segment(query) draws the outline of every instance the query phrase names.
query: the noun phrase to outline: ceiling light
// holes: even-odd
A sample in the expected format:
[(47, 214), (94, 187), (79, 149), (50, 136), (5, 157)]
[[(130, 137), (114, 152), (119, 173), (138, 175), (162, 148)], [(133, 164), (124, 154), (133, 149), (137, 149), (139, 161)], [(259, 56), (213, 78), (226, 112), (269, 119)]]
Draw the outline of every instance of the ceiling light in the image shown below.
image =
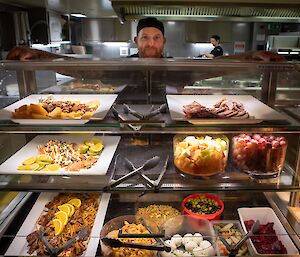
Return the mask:
[(72, 13), (71, 16), (79, 18), (86, 18), (87, 16), (83, 14), (77, 13)]
[(102, 45), (109, 46), (128, 46), (128, 43), (126, 42), (102, 42)]

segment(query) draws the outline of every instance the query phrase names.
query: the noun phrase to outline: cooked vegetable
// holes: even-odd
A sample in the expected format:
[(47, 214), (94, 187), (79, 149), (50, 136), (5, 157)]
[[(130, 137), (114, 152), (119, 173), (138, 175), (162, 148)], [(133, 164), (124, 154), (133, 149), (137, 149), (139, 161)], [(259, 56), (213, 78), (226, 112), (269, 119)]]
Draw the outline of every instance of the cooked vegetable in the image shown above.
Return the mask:
[[(215, 224), (214, 227), (217, 232), (218, 236), (221, 237), (225, 238), (228, 243), (232, 247), (238, 243), (242, 238), (242, 234), (238, 228), (236, 224), (232, 223), (225, 224), (223, 223), (218, 223), (220, 224)], [(221, 255), (229, 255), (229, 252), (223, 243), (222, 243), (219, 238), (217, 241), (217, 245), (219, 249)], [(242, 256), (247, 254), (248, 253), (248, 249), (246, 243), (244, 243), (238, 251), (237, 256)]]

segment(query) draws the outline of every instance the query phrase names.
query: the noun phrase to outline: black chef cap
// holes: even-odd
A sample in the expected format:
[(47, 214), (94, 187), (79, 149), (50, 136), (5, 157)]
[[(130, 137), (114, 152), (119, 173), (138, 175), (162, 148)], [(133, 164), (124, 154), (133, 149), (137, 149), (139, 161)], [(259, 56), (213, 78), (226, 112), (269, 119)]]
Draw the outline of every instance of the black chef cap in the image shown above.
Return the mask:
[(149, 17), (141, 19), (140, 19), (137, 26), (137, 36), (139, 32), (139, 31), (144, 28), (147, 27), (153, 27), (159, 29), (162, 33), (164, 36), (164, 26), (162, 22), (158, 20), (154, 17)]

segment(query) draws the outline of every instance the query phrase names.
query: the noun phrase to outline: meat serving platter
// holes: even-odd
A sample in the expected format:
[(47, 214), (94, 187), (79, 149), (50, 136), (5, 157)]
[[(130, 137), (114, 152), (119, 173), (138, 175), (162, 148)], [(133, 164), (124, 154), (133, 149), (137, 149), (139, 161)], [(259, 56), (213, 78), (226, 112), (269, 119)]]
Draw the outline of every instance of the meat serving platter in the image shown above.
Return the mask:
[[(250, 95), (167, 95), (166, 97), (170, 113), (172, 120), (177, 121), (187, 121), (192, 124), (196, 125), (223, 124), (255, 124), (267, 121), (286, 124), (287, 122), (285, 116), (263, 103), (254, 97)], [(243, 104), (244, 108), (249, 114), (249, 118), (240, 118), (236, 117), (224, 118), (196, 118), (190, 119), (185, 116), (183, 109), (184, 106), (191, 104), (195, 101), (200, 104), (208, 108), (212, 108), (214, 104), (218, 102), (223, 99), (225, 99), (238, 102)]]
[(34, 104), (38, 104), (40, 100), (50, 96), (46, 94), (33, 94), (18, 101), (0, 110), (0, 120), (12, 120), (13, 122), (25, 125), (77, 125), (84, 124), (92, 120), (103, 120), (118, 96), (117, 94), (75, 94), (71, 94), (51, 95), (55, 101), (61, 101), (65, 100), (72, 101), (78, 101), (82, 103), (90, 101), (99, 101), (100, 105), (90, 118), (86, 119), (61, 119), (57, 118), (47, 119), (20, 118), (11, 117), (14, 111), (22, 106), (27, 105)]
[[(58, 193), (50, 192), (42, 192), (39, 196), (35, 203), (16, 235), (14, 239), (7, 250), (4, 256), (29, 256), (28, 252), (28, 244), (26, 238), (32, 232), (37, 229), (36, 224), (40, 216), (44, 213), (45, 209), (45, 205), (53, 199)], [(88, 244), (86, 249), (82, 256), (96, 256), (97, 249), (99, 241), (99, 236), (103, 225), (106, 212), (110, 197), (110, 194), (106, 193), (102, 193), (99, 198), (99, 204), (98, 209), (92, 230), (90, 234)]]
[[(31, 141), (13, 155), (10, 158), (0, 165), (0, 174), (22, 174), (45, 175), (105, 175), (116, 150), (120, 140), (120, 136), (81, 136), (71, 135), (73, 136), (65, 135), (38, 135)], [(70, 143), (82, 144), (86, 141), (91, 140), (100, 140), (104, 147), (100, 154), (98, 159), (91, 167), (87, 169), (83, 168), (78, 171), (68, 171), (64, 168), (60, 167), (57, 171), (51, 171), (46, 169), (38, 170), (19, 170), (18, 168), (26, 159), (39, 155), (38, 146), (42, 146), (46, 145), (49, 140), (58, 140)]]

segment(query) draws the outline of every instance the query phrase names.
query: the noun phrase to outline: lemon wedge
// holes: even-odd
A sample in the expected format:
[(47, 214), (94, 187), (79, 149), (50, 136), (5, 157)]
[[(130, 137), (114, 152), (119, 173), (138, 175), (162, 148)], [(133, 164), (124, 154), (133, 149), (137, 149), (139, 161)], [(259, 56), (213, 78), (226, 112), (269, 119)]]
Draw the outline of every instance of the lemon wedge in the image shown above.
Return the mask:
[(47, 165), (46, 164), (42, 162), (40, 162), (36, 163), (40, 166), (36, 169), (39, 171), (43, 169), (45, 169), (43, 168)]
[(34, 156), (31, 157), (25, 160), (22, 164), (25, 165), (30, 165), (34, 163), (35, 163), (36, 159), (36, 157)]
[(30, 170), (31, 168), (30, 169), (31, 165), (20, 165), (19, 167), (18, 165), (18, 170)]
[(80, 153), (84, 154), (85, 153), (88, 151), (89, 147), (90, 146), (84, 145), (83, 144), (79, 146), (79, 149)]
[(92, 146), (93, 144), (94, 143), (90, 140), (86, 140), (85, 142), (84, 140), (84, 144), (87, 146)]
[(98, 143), (102, 144), (102, 141), (97, 139), (93, 139), (91, 140), (93, 144), (100, 144)]
[(84, 141), (84, 144), (88, 146), (90, 146), (95, 145), (100, 143), (101, 145), (102, 143), (100, 140), (96, 139), (90, 139), (92, 140), (88, 140)]
[(102, 143), (98, 143), (96, 144), (91, 146), (90, 149), (91, 151), (96, 152), (100, 152), (103, 148), (103, 144)]
[(68, 223), (68, 214), (66, 212), (62, 211), (57, 211), (59, 212), (55, 213), (55, 218), (60, 220), (64, 226)]
[(91, 150), (87, 151), (87, 154), (90, 156), (96, 156), (100, 154), (98, 152), (90, 151)]
[(38, 155), (36, 159), (37, 162), (41, 162), (52, 163), (53, 161), (49, 156), (45, 155)]
[(39, 166), (39, 165), (40, 164), (34, 163), (30, 165), (31, 170), (38, 170)]
[(77, 198), (72, 198), (74, 199), (71, 199), (68, 203), (78, 208), (81, 206), (81, 200)]
[(64, 228), (64, 226), (61, 220), (59, 219), (53, 219), (52, 221), (54, 226), (55, 236), (57, 236), (61, 234)]
[(51, 171), (57, 171), (60, 167), (60, 165), (58, 164), (50, 164), (46, 165), (46, 170)]

